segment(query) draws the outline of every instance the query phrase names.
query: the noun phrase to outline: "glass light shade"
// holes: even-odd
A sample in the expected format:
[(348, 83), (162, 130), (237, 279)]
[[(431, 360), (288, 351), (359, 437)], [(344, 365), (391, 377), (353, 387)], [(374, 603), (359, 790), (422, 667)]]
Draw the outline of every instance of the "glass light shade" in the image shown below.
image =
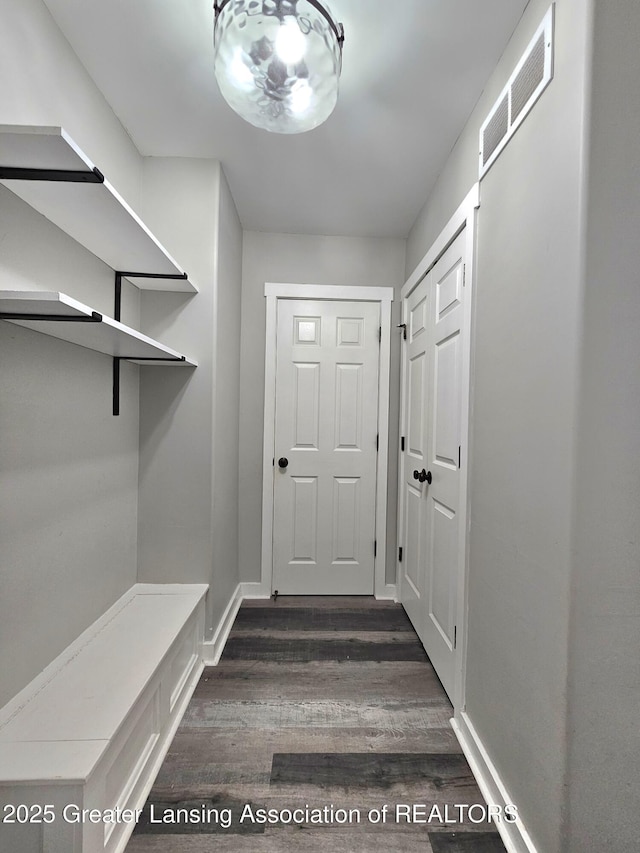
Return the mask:
[(313, 0), (217, 0), (214, 36), (214, 70), (222, 95), (235, 112), (254, 126), (276, 133), (301, 133), (315, 128), (327, 119), (336, 105), (341, 65), (342, 41), (342, 27), (335, 22), (326, 6)]

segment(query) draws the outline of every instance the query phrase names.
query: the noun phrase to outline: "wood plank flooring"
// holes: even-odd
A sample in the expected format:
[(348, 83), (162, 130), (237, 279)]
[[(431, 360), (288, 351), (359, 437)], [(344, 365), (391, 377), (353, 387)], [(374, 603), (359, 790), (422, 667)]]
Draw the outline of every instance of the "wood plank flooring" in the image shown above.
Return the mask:
[(387, 853), (505, 853), (494, 824), (482, 819), (485, 803), (450, 726), (451, 705), (402, 607), (364, 597), (281, 597), (276, 601), (245, 601), (238, 614), (219, 665), (205, 669), (152, 790), (142, 816), (127, 847), (127, 853), (290, 853), (371, 853), (378, 850)]

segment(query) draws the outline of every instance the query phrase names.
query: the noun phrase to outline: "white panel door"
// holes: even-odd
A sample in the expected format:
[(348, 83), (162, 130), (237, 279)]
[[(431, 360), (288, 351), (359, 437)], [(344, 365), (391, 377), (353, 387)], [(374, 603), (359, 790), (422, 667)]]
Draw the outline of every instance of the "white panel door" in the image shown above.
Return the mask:
[(281, 594), (374, 594), (374, 557), (380, 307), (378, 303), (278, 299), (275, 431), (273, 549), (273, 590)]
[[(401, 594), (403, 603), (447, 692), (453, 696), (455, 678), (456, 614), (457, 590), (462, 566), (461, 531), (459, 526), (461, 485), (460, 480), (461, 431), (463, 406), (469, 401), (463, 400), (464, 304), (465, 291), (464, 272), (465, 236), (464, 230), (446, 251), (406, 301), (407, 341), (405, 348), (404, 420), (406, 433), (402, 467), (404, 546)], [(416, 314), (424, 304), (426, 315), (424, 322)]]
[(462, 396), (464, 313), (464, 261), (466, 232), (462, 232), (430, 272), (432, 296), (429, 329), (431, 351), (427, 467), (432, 476), (431, 484), (425, 483), (426, 519), (425, 523), (426, 545), (426, 583), (427, 605), (423, 641), (428, 654), (447, 692), (453, 696), (455, 677), (456, 612), (457, 590), (462, 567), (459, 524), (460, 508), (460, 490), (461, 419), (463, 405), (467, 403)]
[(401, 600), (418, 634), (422, 637), (425, 608), (425, 557), (424, 488), (420, 476), (427, 463), (427, 452), (429, 413), (429, 340), (428, 336), (430, 291), (430, 280), (428, 276), (416, 288), (409, 297), (405, 306), (406, 332), (405, 362), (404, 427), (405, 432), (401, 488), (401, 498), (404, 511), (399, 539), (403, 542), (403, 548), (400, 576), (400, 588)]

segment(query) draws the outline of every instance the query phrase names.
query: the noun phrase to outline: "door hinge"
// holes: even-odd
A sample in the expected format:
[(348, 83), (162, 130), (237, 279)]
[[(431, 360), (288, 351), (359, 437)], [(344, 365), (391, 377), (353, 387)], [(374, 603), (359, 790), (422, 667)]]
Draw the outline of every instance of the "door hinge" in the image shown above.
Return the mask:
[(466, 265), (467, 264), (463, 265), (463, 287), (466, 286)]
[(461, 446), (459, 446), (459, 457), (458, 468), (461, 468)]
[(454, 639), (453, 648), (456, 649), (457, 647), (457, 626), (454, 626)]
[(405, 447), (405, 438), (403, 435), (401, 438), (401, 451), (403, 451), (404, 453)]
[(402, 562), (403, 558), (403, 548), (401, 545), (398, 550), (398, 561), (401, 562)]
[(379, 330), (379, 342), (381, 342), (382, 338), (382, 328), (380, 325)]
[(376, 451), (379, 451), (379, 434), (377, 434), (376, 439)]
[(374, 559), (377, 555), (377, 540), (374, 540)]
[(273, 458), (272, 463), (273, 467), (275, 467), (275, 458)]

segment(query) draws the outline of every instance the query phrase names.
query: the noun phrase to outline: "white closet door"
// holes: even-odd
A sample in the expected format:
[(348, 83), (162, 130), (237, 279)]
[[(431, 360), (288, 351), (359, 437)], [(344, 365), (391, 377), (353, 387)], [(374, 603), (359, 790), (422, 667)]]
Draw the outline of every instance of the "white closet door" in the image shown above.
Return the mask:
[(402, 464), (403, 501), (402, 505), (403, 559), (401, 565), (401, 599), (447, 692), (453, 697), (455, 679), (456, 605), (460, 573), (463, 569), (459, 521), (460, 515), (461, 476), (460, 471), (462, 410), (468, 401), (463, 398), (463, 368), (465, 324), (465, 230), (460, 234), (407, 299), (405, 310), (407, 325), (403, 397), (406, 436)]
[(406, 328), (404, 410), (405, 435), (402, 468), (402, 498), (404, 513), (400, 530), (403, 550), (400, 577), (401, 600), (418, 634), (422, 637), (422, 630), (426, 608), (425, 587), (426, 550), (423, 487), (420, 476), (427, 463), (429, 411), (429, 337), (430, 279), (428, 275), (409, 296), (405, 309)]
[(465, 232), (463, 232), (443, 255), (430, 273), (432, 297), (429, 328), (430, 370), (429, 418), (427, 452), (427, 469), (433, 480), (424, 489), (426, 550), (425, 557), (426, 597), (427, 606), (423, 628), (423, 642), (436, 671), (449, 695), (453, 695), (455, 678), (456, 608), (457, 589), (461, 570), (459, 525), (460, 509), (460, 458), (462, 398), (462, 374), (464, 306), (464, 266)]
[(377, 427), (380, 303), (280, 299), (278, 303), (277, 338), (273, 552), (273, 589), (282, 594), (374, 594), (375, 499), (377, 459)]

